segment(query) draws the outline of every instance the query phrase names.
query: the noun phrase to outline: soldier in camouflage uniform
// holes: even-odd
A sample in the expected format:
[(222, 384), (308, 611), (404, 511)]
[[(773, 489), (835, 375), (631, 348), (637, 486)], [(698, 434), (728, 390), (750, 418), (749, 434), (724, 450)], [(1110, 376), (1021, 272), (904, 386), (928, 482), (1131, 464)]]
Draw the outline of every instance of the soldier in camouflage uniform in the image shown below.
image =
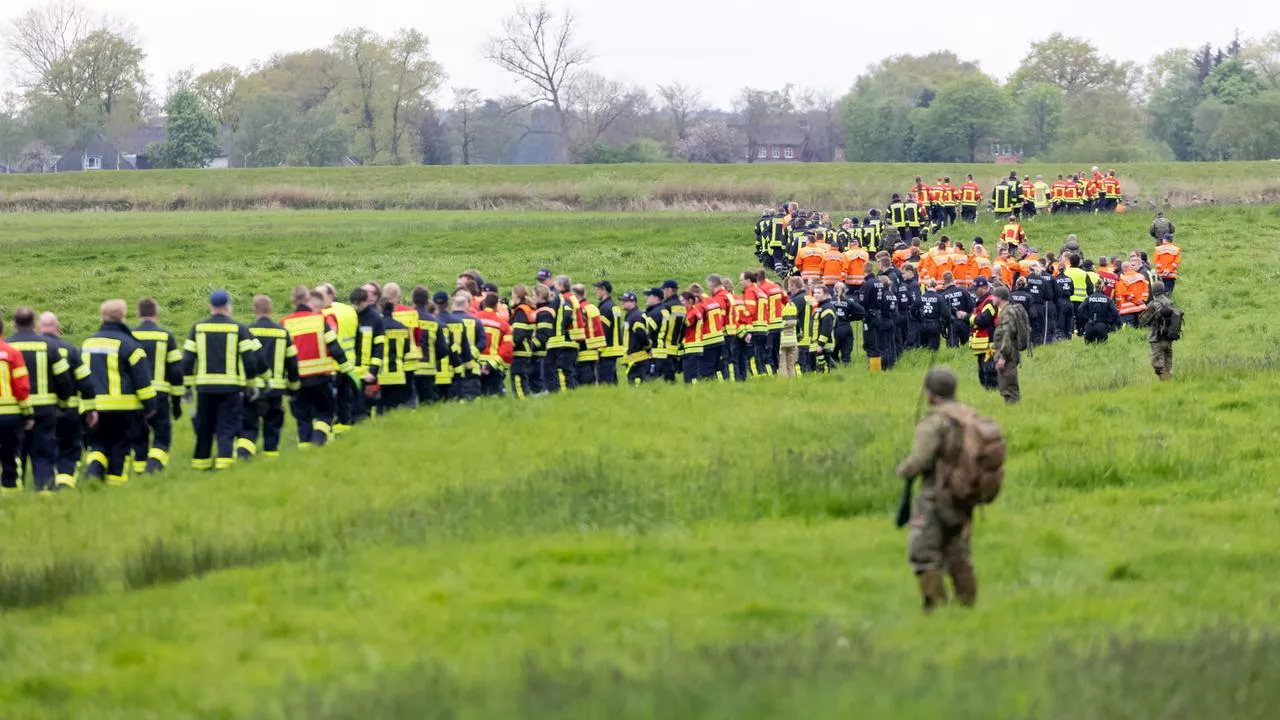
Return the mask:
[(943, 571), (951, 575), (957, 600), (964, 606), (973, 606), (977, 595), (977, 581), (970, 559), (970, 538), (971, 508), (958, 506), (935, 476), (935, 464), (947, 453), (955, 451), (955, 443), (960, 442), (955, 424), (938, 411), (955, 402), (957, 379), (949, 368), (935, 368), (926, 375), (923, 391), (932, 411), (916, 427), (913, 451), (897, 468), (897, 475), (905, 480), (921, 476), (921, 487), (914, 501), (909, 525), (908, 559), (917, 577), (926, 614), (948, 600)]
[(1159, 379), (1163, 381), (1171, 379), (1173, 367), (1172, 341), (1166, 340), (1162, 337), (1163, 320), (1173, 313), (1173, 305), (1162, 282), (1157, 281), (1151, 286), (1150, 297), (1147, 307), (1138, 318), (1139, 327), (1149, 327), (1148, 340), (1152, 367)]
[(993, 335), (993, 346), (998, 389), (1006, 404), (1017, 404), (1020, 400), (1020, 389), (1018, 375), (1018, 368), (1021, 360), (1018, 340), (1019, 328), (1029, 328), (1029, 318), (1024, 308), (1019, 304), (1010, 302), (1011, 293), (1004, 287), (998, 287), (993, 291), (994, 301), (999, 308), (997, 323)]

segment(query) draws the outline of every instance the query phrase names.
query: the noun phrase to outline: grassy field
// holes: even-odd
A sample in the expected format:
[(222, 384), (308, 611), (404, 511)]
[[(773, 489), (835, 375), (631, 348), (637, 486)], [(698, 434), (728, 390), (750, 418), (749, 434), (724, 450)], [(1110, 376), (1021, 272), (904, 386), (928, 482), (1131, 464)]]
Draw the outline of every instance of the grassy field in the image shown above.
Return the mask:
[[(929, 180), (949, 175), (957, 185), (971, 172), (986, 191), (1011, 168), (997, 165), (829, 164), (772, 164), (702, 165), (672, 164), (597, 166), (430, 166), (118, 172), (108, 171), (53, 174), (0, 175), (0, 210), (238, 210), (272, 208), (315, 209), (412, 209), (435, 210), (516, 209), (629, 211), (660, 210), (747, 210), (793, 198), (820, 207), (864, 208), (886, 204), (891, 193), (906, 191), (917, 174)], [(1116, 166), (1128, 201), (1140, 208), (1280, 202), (1280, 164), (1268, 162), (1236, 163), (1153, 163)], [(1088, 161), (1070, 165), (1032, 165), (1017, 167), (1018, 172), (1049, 178), (1089, 169)]]
[[(891, 466), (906, 451), (926, 355), (914, 352), (893, 373), (873, 375), (860, 368), (796, 382), (584, 390), (569, 396), (430, 408), (365, 425), (321, 453), (297, 453), (210, 477), (181, 469), (116, 490), (13, 499), (0, 506), (0, 715), (7, 717), (678, 717), (1269, 717), (1280, 700), (1276, 478), (1280, 469), (1267, 429), (1276, 425), (1280, 343), (1267, 302), (1278, 271), (1255, 260), (1260, 244), (1280, 233), (1280, 209), (1190, 210), (1175, 217), (1187, 261), (1176, 299), (1188, 310), (1188, 338), (1177, 346), (1177, 381), (1159, 385), (1148, 367), (1144, 336), (1127, 331), (1105, 346), (1060, 345), (1039, 350), (1023, 369), (1024, 404), (1009, 409), (976, 388), (969, 355), (943, 351), (937, 359), (962, 370), (962, 397), (1002, 420), (1012, 449), (1006, 493), (975, 524), (975, 560), (982, 585), (979, 608), (923, 617), (890, 511), (900, 490)], [(618, 290), (742, 269), (749, 258), (749, 215), (306, 213), (37, 214), (8, 216), (0, 248), (27, 261), (0, 267), (0, 303), (56, 309), (77, 336), (89, 330), (102, 297), (154, 294), (176, 330), (199, 316), (207, 289), (226, 284), (241, 298), (326, 279), (346, 288), (371, 277), (442, 288), (463, 267), (478, 267), (505, 287), (545, 265), (586, 280), (610, 276)], [(1148, 246), (1145, 216), (1041, 220), (1029, 229), (1034, 242), (1051, 249), (1074, 231), (1092, 256)], [(179, 422), (175, 466), (189, 459), (190, 428)]]

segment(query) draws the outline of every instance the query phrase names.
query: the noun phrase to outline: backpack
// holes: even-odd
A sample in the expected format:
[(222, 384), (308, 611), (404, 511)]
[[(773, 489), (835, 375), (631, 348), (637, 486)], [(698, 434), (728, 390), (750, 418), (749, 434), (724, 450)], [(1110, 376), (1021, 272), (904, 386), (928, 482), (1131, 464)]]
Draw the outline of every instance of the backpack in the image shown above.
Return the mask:
[(956, 404), (936, 410), (952, 423), (956, 431), (951, 448), (938, 460), (934, 473), (941, 487), (946, 489), (958, 506), (967, 507), (988, 504), (995, 500), (1002, 489), (1006, 451), (1000, 427), (993, 419), (979, 415), (972, 409)]
[(1162, 324), (1159, 335), (1162, 341), (1172, 342), (1180, 340), (1182, 335), (1184, 319), (1184, 313), (1183, 309), (1175, 305), (1170, 304), (1171, 314), (1164, 318)]

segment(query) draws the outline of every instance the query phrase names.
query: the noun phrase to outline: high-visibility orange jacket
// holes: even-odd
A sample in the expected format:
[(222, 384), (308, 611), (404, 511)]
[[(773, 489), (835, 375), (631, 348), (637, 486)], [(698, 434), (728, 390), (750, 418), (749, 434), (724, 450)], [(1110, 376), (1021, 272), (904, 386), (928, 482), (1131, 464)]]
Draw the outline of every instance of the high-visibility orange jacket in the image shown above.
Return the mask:
[(1050, 191), (1050, 197), (1053, 202), (1063, 202), (1068, 184), (1065, 180), (1059, 180), (1052, 183)]
[(1034, 204), (1037, 194), (1034, 182), (1028, 180), (1021, 183), (1024, 203), (1030, 203)]
[(836, 283), (844, 281), (845, 273), (845, 267), (846, 257), (837, 249), (833, 247), (827, 250), (823, 257), (822, 272), (822, 282), (826, 285), (833, 285)]
[(703, 298), (702, 304), (706, 311), (707, 320), (706, 325), (706, 331), (702, 339), (704, 346), (723, 343), (728, 320), (730, 305), (727, 291), (721, 287), (713, 296)]
[(743, 322), (749, 326), (751, 332), (763, 332), (767, 331), (768, 315), (768, 295), (760, 284), (753, 283), (743, 288), (743, 301), (745, 308), (745, 312), (743, 316)]
[(801, 277), (807, 281), (820, 279), (824, 254), (815, 246), (806, 246), (799, 249), (796, 255), (795, 266), (800, 272)]
[(941, 184), (937, 184), (929, 187), (929, 193), (928, 198), (930, 203), (941, 203), (943, 198), (944, 190), (944, 186)]
[(910, 257), (912, 252), (912, 248), (905, 248), (905, 249), (894, 251), (892, 255), (892, 261), (895, 267), (899, 269), (907, 262)]
[(282, 318), (281, 324), (289, 334), (297, 355), (298, 373), (303, 385), (318, 384), (337, 372), (348, 372), (352, 369), (351, 360), (341, 347), (337, 332), (337, 323), (334, 318), (311, 310), (306, 306), (298, 306), (295, 312)]
[(1161, 278), (1176, 279), (1181, 261), (1181, 252), (1179, 247), (1170, 243), (1157, 246), (1154, 252), (1154, 260), (1157, 276)]
[(1018, 261), (1018, 271), (1024, 278), (1032, 274), (1032, 265), (1040, 261), (1040, 259), (1035, 254), (1029, 253), (1022, 260)]
[(956, 186), (950, 183), (943, 183), (941, 186), (941, 204), (946, 207), (954, 207), (959, 199), (959, 192)]
[(967, 288), (971, 286), (973, 280), (976, 276), (976, 267), (964, 253), (957, 251), (953, 251), (950, 256), (951, 270), (956, 285), (963, 288)]
[(976, 183), (970, 182), (965, 182), (959, 189), (959, 195), (960, 203), (967, 206), (976, 205), (981, 201), (982, 197), (981, 189)]
[(1121, 195), (1119, 178), (1108, 176), (1102, 180), (1102, 191), (1105, 196), (1109, 198), (1119, 198)]
[(866, 250), (859, 247), (854, 247), (845, 252), (845, 283), (851, 287), (859, 287), (864, 284), (866, 276), (866, 266), (869, 261), (869, 255)]
[(509, 323), (501, 317), (497, 311), (485, 309), (476, 314), (487, 337), (488, 342), (485, 350), (481, 353), (480, 360), (488, 364), (495, 369), (504, 369), (506, 365), (512, 362), (514, 350), (512, 331)]
[(992, 262), (983, 254), (970, 255), (970, 263), (974, 270), (973, 278), (984, 277), (990, 281), (992, 278)]
[(1114, 291), (1114, 297), (1120, 315), (1125, 315), (1143, 312), (1146, 308), (1149, 295), (1149, 285), (1146, 277), (1140, 273), (1131, 271), (1120, 276)]
[(992, 264), (994, 273), (998, 275), (1001, 281), (1008, 287), (1012, 288), (1014, 281), (1014, 273), (1017, 266), (1015, 262), (1010, 259), (997, 257)]

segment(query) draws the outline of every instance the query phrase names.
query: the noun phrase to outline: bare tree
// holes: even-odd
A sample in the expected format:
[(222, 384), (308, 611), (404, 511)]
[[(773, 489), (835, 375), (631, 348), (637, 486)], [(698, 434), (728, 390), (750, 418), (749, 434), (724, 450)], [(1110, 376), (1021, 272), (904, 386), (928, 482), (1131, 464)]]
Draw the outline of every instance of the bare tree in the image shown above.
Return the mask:
[(167, 78), (164, 98), (166, 102), (179, 92), (185, 91), (194, 90), (195, 76), (193, 67), (189, 66), (173, 73)]
[(232, 107), (237, 84), (242, 76), (238, 69), (228, 64), (219, 68), (202, 73), (193, 80), (193, 89), (201, 99), (207, 109), (214, 114), (220, 125), (232, 125), (233, 113)]
[(421, 107), (427, 96), (438, 87), (443, 74), (439, 65), (430, 59), (428, 52), (428, 39), (416, 29), (402, 29), (388, 44), (392, 65), (392, 93), (390, 150), (393, 163), (401, 164), (401, 145), (404, 133), (411, 123), (406, 118), (410, 110)]
[(669, 85), (658, 85), (658, 93), (663, 102), (663, 109), (671, 116), (677, 140), (682, 140), (686, 138), (688, 133), (691, 119), (705, 109), (705, 104), (700, 90), (676, 82)]
[(451, 119), (460, 135), (460, 140), (462, 164), (467, 165), (471, 164), (472, 150), (475, 143), (476, 128), (475, 115), (483, 104), (478, 91), (473, 88), (453, 88), (454, 102), (451, 111)]
[(5, 46), (17, 59), (20, 81), (27, 87), (34, 87), (40, 84), (59, 62), (65, 60), (80, 41), (99, 26), (97, 19), (84, 7), (69, 0), (60, 0), (41, 7), (33, 8), (11, 21), (4, 34)]
[[(562, 140), (567, 150), (570, 131), (565, 93), (576, 68), (585, 64), (590, 59), (586, 49), (575, 44), (574, 17), (571, 12), (565, 11), (559, 21), (544, 2), (533, 8), (518, 4), (513, 14), (504, 19), (502, 35), (490, 37), (485, 46), (485, 57), (529, 86), (527, 102), (508, 110), (515, 112), (537, 104), (547, 103), (553, 108)], [(526, 134), (539, 131), (526, 130)]]
[(579, 154), (589, 151), (603, 136), (623, 118), (638, 114), (639, 110), (648, 105), (648, 100), (643, 90), (629, 87), (620, 82), (611, 80), (592, 72), (583, 72), (576, 75), (566, 94), (568, 109), (577, 126), (573, 146)]

